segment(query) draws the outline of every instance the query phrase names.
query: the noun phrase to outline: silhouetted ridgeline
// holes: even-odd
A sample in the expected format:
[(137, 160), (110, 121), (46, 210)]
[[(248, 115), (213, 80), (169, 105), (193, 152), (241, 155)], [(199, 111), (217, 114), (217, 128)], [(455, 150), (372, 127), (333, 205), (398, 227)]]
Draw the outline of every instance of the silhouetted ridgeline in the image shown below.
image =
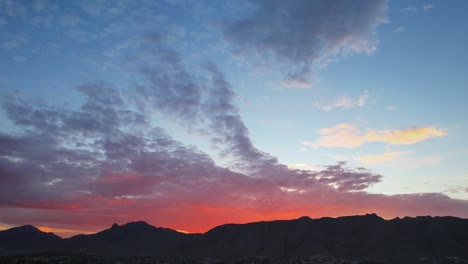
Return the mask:
[(119, 226), (115, 224), (109, 229), (90, 235), (79, 235), (67, 239), (63, 239), (51, 233), (44, 233), (32, 226), (17, 227), (4, 231), (0, 231), (0, 253), (5, 254), (19, 254), (48, 251), (95, 254), (109, 256), (153, 256), (165, 258), (198, 258), (209, 257), (219, 259), (237, 259), (250, 257), (305, 258), (310, 256), (323, 255), (344, 259), (363, 260), (387, 263), (417, 263), (418, 259), (425, 258), (438, 260), (449, 256), (468, 259), (468, 220), (452, 217), (422, 217), (385, 220), (374, 214), (370, 215), (314, 219), (304, 217), (294, 220), (249, 223), (245, 224), (227, 224), (216, 227), (204, 234), (186, 234), (165, 228), (158, 228), (143, 222), (134, 222)]

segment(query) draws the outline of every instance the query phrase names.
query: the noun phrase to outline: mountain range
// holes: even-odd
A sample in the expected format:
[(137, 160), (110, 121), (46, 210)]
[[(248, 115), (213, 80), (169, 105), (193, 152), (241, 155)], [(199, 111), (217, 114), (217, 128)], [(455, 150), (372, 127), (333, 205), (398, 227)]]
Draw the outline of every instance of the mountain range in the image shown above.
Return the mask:
[(363, 260), (385, 263), (414, 263), (421, 258), (437, 259), (448, 256), (468, 259), (468, 219), (449, 217), (409, 217), (385, 220), (374, 214), (368, 215), (313, 219), (307, 217), (291, 220), (283, 220), (242, 224), (227, 224), (216, 227), (203, 234), (185, 234), (171, 229), (152, 226), (144, 222), (132, 222), (121, 226), (114, 224), (110, 228), (94, 234), (86, 235), (79, 235), (64, 239), (52, 233), (45, 233), (30, 225), (16, 227), (0, 232), (0, 254), (26, 254), (46, 251), (95, 254), (109, 256), (154, 256), (164, 258), (199, 258), (234, 259), (254, 257), (296, 258), (323, 255), (348, 259)]

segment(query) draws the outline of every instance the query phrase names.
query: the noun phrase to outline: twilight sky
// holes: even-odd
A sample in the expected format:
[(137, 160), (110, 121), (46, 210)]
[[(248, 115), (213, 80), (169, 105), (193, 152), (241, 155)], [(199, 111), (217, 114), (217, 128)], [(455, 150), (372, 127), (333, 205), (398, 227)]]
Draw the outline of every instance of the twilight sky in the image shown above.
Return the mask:
[(447, 1), (323, 0), (268, 0), (205, 1), (167, 0), (163, 1), (103, 0), (96, 1), (0, 0), (0, 229), (23, 224), (32, 224), (65, 237), (106, 228), (115, 222), (121, 224), (135, 220), (189, 232), (203, 232), (222, 223), (297, 218), (304, 215), (312, 217), (350, 215), (374, 212), (385, 218), (422, 215), (450, 215), (468, 218), (468, 109), (467, 2), (462, 0)]

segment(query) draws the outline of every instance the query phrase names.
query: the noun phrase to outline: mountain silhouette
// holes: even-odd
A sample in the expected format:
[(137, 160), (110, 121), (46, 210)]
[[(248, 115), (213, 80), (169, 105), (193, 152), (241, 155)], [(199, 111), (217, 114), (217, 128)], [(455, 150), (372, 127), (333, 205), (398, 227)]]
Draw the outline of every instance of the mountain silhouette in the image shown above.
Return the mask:
[(62, 238), (52, 233), (47, 233), (41, 231), (35, 227), (30, 225), (23, 225), (25, 226), (15, 227), (4, 231), (0, 231), (0, 254), (15, 254), (28, 253), (37, 251), (48, 250), (52, 248), (56, 248), (62, 242)]
[(170, 257), (178, 253), (178, 250), (184, 247), (197, 234), (184, 234), (171, 229), (152, 226), (142, 221), (137, 222), (131, 222), (121, 226), (113, 224), (111, 228), (107, 229), (95, 234), (87, 235), (78, 235), (64, 240), (60, 249), (63, 251), (98, 254), (103, 255), (134, 256), (151, 256)]
[(0, 252), (14, 254), (21, 252), (56, 251), (76, 253), (87, 253), (114, 256), (153, 256), (171, 258), (201, 258), (208, 257), (220, 259), (235, 259), (260, 256), (267, 257), (286, 258), (307, 257), (317, 255), (324, 255), (346, 259), (365, 260), (386, 263), (415, 263), (418, 258), (438, 259), (449, 255), (468, 259), (468, 220), (452, 217), (422, 217), (385, 220), (374, 214), (369, 215), (313, 219), (305, 217), (293, 220), (283, 220), (242, 224), (227, 224), (216, 227), (203, 234), (185, 234), (166, 228), (155, 227), (143, 222), (133, 222), (120, 226), (115, 224), (110, 228), (91, 235), (80, 235), (64, 239), (49, 233), (45, 233), (31, 226), (26, 226), (0, 231)]

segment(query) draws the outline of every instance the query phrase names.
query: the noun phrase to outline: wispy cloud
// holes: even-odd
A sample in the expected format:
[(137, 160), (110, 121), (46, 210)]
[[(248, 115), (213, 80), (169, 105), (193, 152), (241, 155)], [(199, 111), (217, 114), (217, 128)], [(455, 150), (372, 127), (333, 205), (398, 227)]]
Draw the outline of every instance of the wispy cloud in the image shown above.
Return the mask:
[(12, 59), (16, 62), (19, 63), (23, 62), (27, 60), (27, 57), (19, 55), (16, 55), (18, 56), (14, 56)]
[(73, 15), (63, 15), (58, 18), (58, 22), (61, 26), (68, 27), (73, 27), (77, 26), (80, 22), (82, 20), (78, 17)]
[(451, 186), (447, 188), (446, 189), (442, 191), (444, 192), (449, 193), (468, 193), (468, 186)]
[(350, 109), (364, 106), (364, 105), (368, 104), (370, 96), (369, 95), (367, 91), (366, 90), (363, 94), (357, 97), (343, 96), (336, 98), (333, 103), (329, 104), (322, 104), (319, 102), (314, 103), (314, 106), (322, 110), (326, 111), (330, 111), (336, 109)]
[(432, 4), (425, 4), (420, 7), (420, 8), (412, 6), (401, 8), (400, 11), (404, 13), (407, 16), (411, 14), (411, 13), (415, 13), (421, 10), (425, 11), (433, 9), (435, 6)]
[(316, 148), (320, 147), (339, 148), (355, 148), (360, 146), (366, 142), (380, 142), (398, 145), (407, 145), (412, 144), (435, 137), (445, 136), (447, 134), (444, 130), (430, 126), (426, 127), (405, 129), (403, 130), (368, 130), (367, 132), (363, 133), (357, 128), (351, 124), (340, 124), (331, 128), (324, 128), (319, 130), (320, 137), (314, 142), (303, 142), (303, 145), (310, 146)]
[(399, 33), (404, 31), (406, 29), (403, 27), (397, 27), (394, 31), (395, 33)]
[(401, 12), (403, 12), (407, 17), (410, 13), (417, 12), (419, 9), (417, 7), (409, 6), (411, 7), (407, 7), (401, 8)]
[(370, 164), (375, 164), (387, 162), (395, 160), (400, 158), (406, 153), (404, 152), (385, 152), (381, 154), (371, 155), (370, 155), (354, 157), (353, 159), (363, 163)]
[(429, 10), (434, 8), (434, 5), (432, 4), (424, 4), (423, 6), (423, 10)]
[(289, 164), (287, 165), (289, 169), (305, 170), (314, 171), (319, 170), (320, 166), (314, 165), (315, 164), (305, 163), (295, 163), (293, 164)]

